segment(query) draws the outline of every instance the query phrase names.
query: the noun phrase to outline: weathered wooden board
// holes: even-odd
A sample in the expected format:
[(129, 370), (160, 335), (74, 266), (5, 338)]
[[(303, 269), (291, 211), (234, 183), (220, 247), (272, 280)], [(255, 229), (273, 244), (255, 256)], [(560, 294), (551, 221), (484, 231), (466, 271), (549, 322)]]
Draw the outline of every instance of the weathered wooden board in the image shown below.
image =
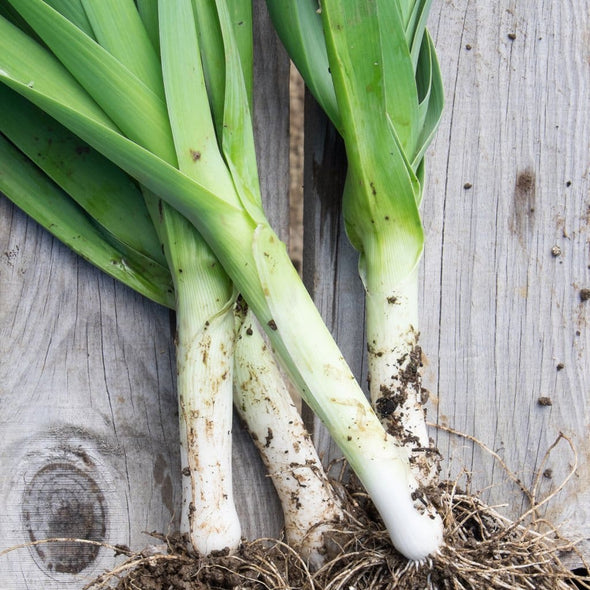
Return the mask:
[[(0, 202), (0, 550), (49, 537), (88, 538), (138, 549), (157, 542), (143, 531), (171, 532), (177, 530), (180, 487), (177, 410), (174, 388), (173, 319), (168, 311), (145, 300), (85, 263), (1, 197)], [(255, 125), (268, 215), (284, 239), (288, 229), (288, 60), (267, 20), (263, 1), (257, 1)], [(0, 587), (4, 590), (81, 588), (87, 581), (115, 564), (114, 552), (93, 546), (76, 544), (48, 544), (16, 550), (0, 557)], [(235, 489), (245, 537), (265, 535), (279, 535), (282, 519), (276, 496), (248, 436), (236, 420), (234, 432)]]
[[(564, 440), (543, 461), (546, 453), (561, 431), (569, 437), (578, 454), (578, 472), (541, 514), (560, 524), (570, 537), (583, 540), (580, 546), (590, 556), (590, 335), (587, 324), (590, 302), (581, 300), (582, 289), (589, 286), (590, 134), (590, 3), (584, 0), (570, 2), (441, 0), (433, 3), (430, 25), (441, 63), (446, 96), (446, 111), (428, 157), (423, 214), (427, 242), (422, 266), (421, 293), (421, 340), (425, 355), (424, 380), (431, 392), (429, 420), (476, 437), (498, 453), (528, 488), (541, 471), (538, 500), (557, 488), (568, 474), (575, 458)], [(342, 148), (315, 108), (307, 108), (307, 137), (304, 275), (310, 290), (357, 376), (365, 383), (366, 375), (362, 329), (362, 288), (356, 272), (356, 255), (347, 242), (339, 217), (339, 197), (342, 180)], [(455, 479), (464, 468), (472, 474), (472, 486), (493, 504), (508, 504), (504, 513), (515, 518), (528, 507), (524, 496), (491, 455), (468, 440), (431, 429), (445, 460), (442, 474)], [(339, 455), (320, 428), (316, 435), (328, 458)], [(549, 398), (553, 405), (540, 405), (541, 397)]]

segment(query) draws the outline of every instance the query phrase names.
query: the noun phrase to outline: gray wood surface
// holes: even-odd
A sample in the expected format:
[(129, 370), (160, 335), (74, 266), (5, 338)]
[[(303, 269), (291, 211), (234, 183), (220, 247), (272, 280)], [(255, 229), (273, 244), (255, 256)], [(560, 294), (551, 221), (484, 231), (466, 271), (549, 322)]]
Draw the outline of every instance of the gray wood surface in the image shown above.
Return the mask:
[[(543, 460), (561, 431), (570, 439), (577, 454), (577, 471), (567, 485), (540, 513), (559, 524), (570, 538), (578, 539), (587, 558), (590, 554), (590, 335), (587, 324), (590, 302), (581, 300), (582, 289), (589, 287), (590, 135), (590, 5), (586, 0), (560, 2), (447, 0), (433, 3), (429, 27), (439, 54), (446, 95), (446, 107), (438, 134), (429, 152), (423, 212), (426, 246), (421, 271), (421, 341), (424, 353), (424, 381), (431, 393), (429, 421), (474, 436), (498, 454), (529, 489), (541, 471), (536, 499), (540, 500), (563, 483), (575, 460), (565, 439)], [(339, 217), (339, 193), (342, 181), (341, 146), (314, 107), (307, 108), (304, 277), (320, 309), (360, 381), (367, 382), (362, 331), (362, 288), (356, 272), (356, 255), (347, 242)], [(525, 496), (492, 455), (469, 440), (431, 428), (444, 459), (443, 476), (456, 479), (464, 469), (471, 474), (472, 488), (514, 519), (529, 507)], [(339, 456), (321, 427), (315, 432), (327, 459)], [(538, 398), (548, 398), (553, 405), (541, 405)]]

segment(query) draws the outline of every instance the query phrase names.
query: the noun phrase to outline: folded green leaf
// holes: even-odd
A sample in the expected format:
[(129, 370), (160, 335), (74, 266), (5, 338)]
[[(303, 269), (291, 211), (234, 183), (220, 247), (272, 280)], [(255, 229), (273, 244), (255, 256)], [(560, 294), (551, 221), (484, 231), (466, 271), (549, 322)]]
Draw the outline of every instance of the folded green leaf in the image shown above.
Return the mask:
[(236, 40), (230, 13), (225, 2), (216, 0), (225, 57), (225, 86), (223, 128), (221, 139), (221, 147), (225, 160), (233, 178), (237, 193), (245, 210), (250, 211), (253, 216), (262, 207), (257, 169), (252, 120), (250, 109), (251, 99), (247, 81), (252, 73), (245, 75)]
[(318, 0), (267, 0), (267, 5), (273, 24), (289, 54), (302, 76), (309, 90), (338, 130), (340, 127), (340, 117), (338, 111), (338, 106), (332, 82), (325, 42), (320, 8)]
[(223, 194), (232, 194), (235, 190), (232, 178), (220, 153), (215, 129), (210, 110), (201, 106), (209, 104), (209, 100), (202, 67), (199, 41), (195, 24), (195, 17), (190, 1), (180, 0), (173, 4), (164, 2), (160, 8), (160, 31), (162, 62), (166, 92), (167, 108), (173, 132), (174, 142), (179, 168), (210, 190)]
[(136, 0), (137, 9), (141, 18), (151, 43), (155, 51), (159, 54), (159, 36), (158, 13), (158, 0)]
[(163, 99), (163, 91), (162, 76), (159, 60), (143, 22), (133, 0), (81, 0), (86, 14), (91, 24), (93, 33), (92, 37), (105, 49), (119, 61), (123, 64), (156, 95)]
[(118, 240), (165, 266), (166, 262), (161, 250), (158, 238), (144, 203), (143, 197), (135, 181), (80, 139), (15, 92), (0, 84), (0, 127), (5, 135), (93, 218)]
[(107, 236), (104, 229), (95, 224), (93, 219), (24, 155), (2, 135), (0, 135), (0, 191), (24, 211), (74, 251), (109, 275), (127, 285), (150, 299), (170, 308), (174, 308), (174, 292), (168, 268), (137, 252), (119, 242), (112, 236)]
[(425, 153), (432, 140), (440, 122), (444, 104), (444, 92), (441, 72), (433, 42), (427, 30), (425, 30), (416, 73), (416, 83), (420, 100), (420, 110), (421, 114), (419, 123), (420, 131), (417, 143), (417, 149), (411, 160), (413, 169), (416, 170), (424, 158)]

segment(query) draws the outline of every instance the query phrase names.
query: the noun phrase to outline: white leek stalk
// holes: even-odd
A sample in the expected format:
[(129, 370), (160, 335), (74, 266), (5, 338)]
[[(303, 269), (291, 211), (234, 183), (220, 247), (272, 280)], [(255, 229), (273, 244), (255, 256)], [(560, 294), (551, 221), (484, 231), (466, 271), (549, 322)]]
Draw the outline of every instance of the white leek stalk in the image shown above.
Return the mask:
[(272, 480), (282, 505), (286, 540), (315, 570), (324, 564), (326, 554), (325, 535), (344, 517), (341, 504), (326, 476), (314, 445), (293, 402), (269, 347), (263, 338), (251, 313), (243, 310), (238, 315), (238, 328), (235, 351), (234, 400), (237, 411), (246, 424)]
[(382, 275), (378, 285), (372, 285), (367, 278), (366, 301), (366, 330), (369, 370), (369, 386), (372, 404), (387, 431), (407, 450), (412, 472), (423, 488), (433, 484), (438, 474), (437, 452), (428, 435), (425, 418), (427, 395), (421, 384), (421, 350), (419, 346), (417, 269), (413, 269), (404, 280), (384, 285)]
[[(186, 264), (173, 273), (176, 297), (176, 355), (182, 477), (182, 507), (180, 523), (180, 531), (188, 534), (193, 547), (203, 556), (215, 551), (237, 548), (241, 538), (241, 529), (234, 502), (232, 482), (232, 360), (234, 337), (231, 284), (206, 246), (197, 235), (187, 240), (188, 232), (183, 235), (184, 251), (179, 255), (176, 246), (176, 260), (182, 256)], [(221, 272), (216, 274), (215, 265)]]

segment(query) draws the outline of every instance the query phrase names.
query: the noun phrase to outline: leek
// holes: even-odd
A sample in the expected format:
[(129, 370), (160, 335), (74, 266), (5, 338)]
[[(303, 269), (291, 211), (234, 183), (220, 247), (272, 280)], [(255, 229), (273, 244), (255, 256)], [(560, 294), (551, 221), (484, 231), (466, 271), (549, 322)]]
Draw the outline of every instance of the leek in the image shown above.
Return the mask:
[(345, 518), (343, 509), (325, 473), (312, 441), (294, 404), (271, 353), (250, 312), (241, 305), (236, 308), (238, 329), (235, 351), (235, 377), (234, 398), (237, 411), (246, 424), (272, 480), (282, 505), (286, 540), (316, 570), (325, 562), (326, 535)]
[[(170, 307), (176, 305), (180, 336), (178, 340), (181, 448), (184, 468), (183, 491), (182, 530), (190, 533), (195, 548), (201, 552), (235, 547), (239, 528), (231, 500), (231, 482), (227, 438), (227, 409), (220, 396), (231, 383), (233, 331), (232, 295), (225, 292), (228, 303), (218, 314), (219, 293), (215, 293), (215, 284), (227, 287), (228, 279), (206, 245), (194, 235), (194, 229), (182, 227), (174, 233), (177, 238), (184, 232), (180, 245), (189, 248), (185, 258), (195, 260), (181, 267), (170, 265), (177, 294), (176, 303), (171, 297), (172, 283), (163, 268), (152, 290), (137, 282), (135, 273), (113, 274), (118, 279), (147, 296)], [(165, 262), (140, 191), (118, 168), (18, 95), (4, 86), (0, 86), (0, 128), (15, 145), (0, 137), (0, 188), (18, 205), (68, 245), (107, 272), (112, 271), (114, 259), (124, 253), (113, 252), (108, 241), (127, 242), (136, 246), (147, 260), (154, 258), (160, 264)], [(326, 525), (341, 519), (342, 512), (324, 473), (315, 449), (292, 402), (274, 361), (250, 314), (246, 314), (237, 324), (240, 332), (236, 349), (236, 363), (241, 370), (236, 375), (236, 406), (257, 443), (262, 439), (262, 429), (271, 425), (275, 434), (272, 444), (258, 445), (283, 504), (287, 540), (317, 568), (322, 562), (323, 533)], [(191, 339), (182, 336), (193, 325), (204, 327)], [(244, 370), (258, 374), (254, 384), (242, 379)], [(305, 502), (300, 501), (295, 489), (307, 488)], [(234, 529), (219, 526), (220, 522), (234, 524)], [(199, 136), (199, 129), (191, 130), (193, 141)], [(59, 202), (47, 199), (53, 194), (59, 195)], [(129, 271), (130, 257), (127, 253), (125, 268)], [(179, 297), (189, 286), (190, 296)], [(102, 253), (105, 247), (108, 255), (105, 264)], [(61, 230), (63, 224), (72, 229), (67, 232)], [(189, 168), (195, 162), (189, 153)], [(94, 13), (95, 29), (100, 28)]]
[[(138, 238), (135, 230), (148, 215), (140, 190), (124, 173), (23, 99), (5, 87), (0, 87), (0, 127), (5, 135), (0, 135), (0, 190), (21, 208), (79, 254), (128, 286), (163, 305), (174, 308), (173, 285), (168, 270), (153, 259), (161, 259), (158, 237), (148, 224), (143, 228), (142, 255), (123, 244)], [(339, 502), (328, 481), (311, 440), (293, 403), (269, 348), (260, 333), (252, 315), (242, 302), (235, 307), (236, 327), (234, 397), (236, 408), (255, 441), (279, 495), (285, 515), (285, 532), (288, 542), (317, 569), (324, 561), (324, 532), (343, 517)], [(183, 481), (185, 504), (193, 496), (192, 487), (200, 481), (195, 476), (185, 477), (198, 467), (210, 485), (223, 489), (223, 482), (215, 482), (220, 470), (196, 464), (204, 454), (185, 446), (182, 453), (185, 476)], [(208, 382), (206, 374), (194, 386), (180, 385), (179, 390), (186, 396), (181, 402), (180, 428), (185, 430), (183, 440), (189, 439), (186, 431), (190, 424), (188, 405), (195, 401), (194, 411), (207, 402), (202, 386)], [(199, 280), (195, 287), (194, 301), (198, 301), (198, 315), (217, 304), (208, 280)], [(208, 366), (221, 366), (228, 373), (229, 355), (223, 355), (219, 363), (212, 362), (211, 355), (198, 354), (188, 364), (189, 370), (205, 372)], [(197, 547), (204, 553), (210, 547), (228, 547), (233, 538), (200, 534), (196, 536)], [(191, 510), (192, 514), (209, 515), (212, 522), (218, 523), (218, 511), (209, 499), (206, 503), (207, 510)], [(216, 332), (212, 324), (227, 322), (232, 313), (215, 318), (203, 332), (199, 343)], [(208, 252), (206, 273), (225, 274)], [(188, 503), (183, 510), (183, 531), (190, 532)], [(193, 422), (192, 441), (207, 446), (207, 438), (198, 435)], [(137, 224), (119, 223), (128, 212), (133, 212)], [(219, 453), (215, 449), (204, 457), (215, 458)], [(152, 276), (152, 267), (159, 269), (159, 274)], [(194, 391), (198, 396), (187, 396), (186, 391)], [(32, 145), (36, 148), (25, 153), (24, 149)], [(135, 259), (146, 265), (138, 268)], [(201, 345), (197, 350), (201, 353), (206, 349)]]
[[(52, 116), (184, 216), (199, 231), (260, 321), (279, 357), (304, 398), (325, 424), (371, 495), (390, 532), (395, 546), (410, 559), (420, 560), (438, 548), (442, 535), (440, 523), (433, 514), (417, 509), (412, 499), (413, 486), (407, 463), (393, 438), (386, 434), (328, 332), (290, 262), (286, 250), (268, 224), (261, 207), (252, 144), (252, 135), (246, 86), (241, 78), (235, 39), (228, 24), (229, 10), (222, 0), (215, 2), (223, 41), (226, 68), (222, 128), (217, 138), (226, 172), (219, 178), (231, 177), (231, 187), (194, 178), (179, 167), (169, 116), (168, 91), (163, 98), (116, 58), (41, 0), (10, 0), (12, 4), (50, 50), (38, 44), (4, 19), (0, 20), (0, 80)], [(184, 124), (190, 126), (191, 119), (207, 111), (202, 101), (197, 109), (193, 108)], [(160, 2), (160, 17), (168, 4)]]
[[(322, 0), (321, 8), (316, 0), (296, 0), (287, 6), (279, 0), (267, 0), (273, 22), (290, 55), (317, 100), (344, 139), (348, 165), (343, 201), (343, 214), (348, 237), (360, 254), (359, 270), (366, 292), (366, 337), (368, 350), (370, 394), (373, 406), (390, 434), (395, 436), (400, 456), (409, 466), (408, 482), (419, 502), (427, 502), (417, 486), (426, 487), (434, 483), (438, 472), (437, 453), (428, 436), (420, 377), (421, 353), (418, 343), (418, 265), (423, 249), (424, 239), (419, 210), (424, 182), (424, 154), (439, 121), (443, 103), (442, 83), (433, 44), (425, 27), (430, 0), (377, 0), (373, 2), (354, 2), (343, 0)], [(441, 526), (436, 518), (432, 527)]]

